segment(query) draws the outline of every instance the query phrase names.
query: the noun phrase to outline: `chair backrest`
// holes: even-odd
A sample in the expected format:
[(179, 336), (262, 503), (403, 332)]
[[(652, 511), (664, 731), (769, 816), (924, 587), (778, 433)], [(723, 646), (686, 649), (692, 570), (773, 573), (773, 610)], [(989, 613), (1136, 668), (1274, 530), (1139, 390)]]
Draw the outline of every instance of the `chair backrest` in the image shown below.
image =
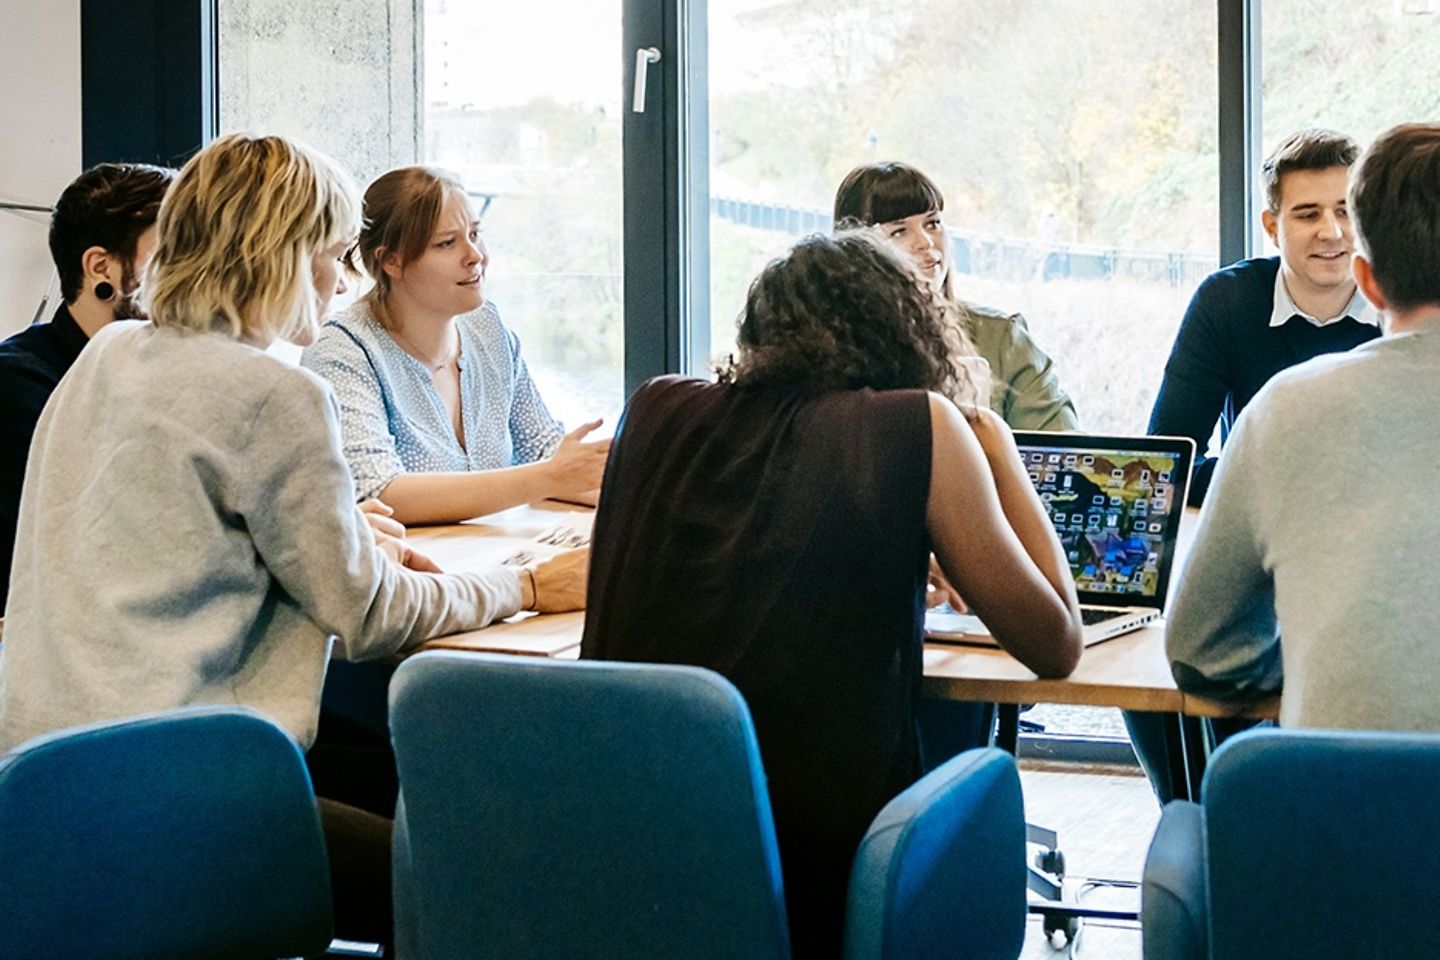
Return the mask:
[(1440, 777), (1440, 736), (1414, 734), (1311, 731), (1257, 731), (1229, 740), (1213, 758), (1202, 787), (1208, 868), (1210, 951), (1215, 960), (1254, 958), (1431, 957), (1435, 953), (1431, 885), (1440, 873), (1440, 819), (1430, 806)]
[(403, 799), (396, 826), (396, 925), (401, 955), (428, 957), (787, 957), (788, 941), (777, 847), (753, 726), (741, 695), (719, 675), (698, 668), (436, 653), (414, 656), (398, 669), (391, 688), (391, 724)]
[(299, 748), (282, 728), (256, 713), (236, 708), (191, 708), (65, 731), (32, 740), (0, 759), (0, 874), (4, 887), (0, 924), (0, 955), (12, 960), (98, 956), (113, 960), (175, 960), (219, 958), (253, 960), (324, 952), (331, 936), (332, 914), (327, 859), (311, 787)]
[(846, 960), (895, 960), (918, 957), (962, 957), (968, 960), (1014, 960), (1022, 950), (1026, 912), (1025, 828), (1020, 783), (1013, 759), (1001, 750), (988, 748), (968, 751), (949, 760), (892, 800), (874, 820), (856, 855), (850, 883), (845, 940)]

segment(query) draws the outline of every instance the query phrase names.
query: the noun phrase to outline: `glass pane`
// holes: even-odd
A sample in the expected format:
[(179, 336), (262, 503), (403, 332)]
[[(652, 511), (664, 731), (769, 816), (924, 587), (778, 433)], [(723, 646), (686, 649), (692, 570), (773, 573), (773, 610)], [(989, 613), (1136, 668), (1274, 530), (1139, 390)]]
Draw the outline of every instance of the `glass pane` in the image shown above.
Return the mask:
[(1384, 3), (1360, 3), (1338, 0), (1265, 0), (1262, 11), (1263, 152), (1267, 152), (1287, 134), (1306, 126), (1325, 126), (1347, 133), (1363, 145), (1393, 125), (1408, 121), (1434, 121), (1440, 114), (1440, 87), (1435, 68), (1440, 59), (1440, 3), (1435, 0), (1394, 0)]
[(709, 0), (712, 229), (712, 353), (729, 351), (746, 286), (763, 263), (806, 233), (827, 229), (835, 188), (852, 166), (899, 159), (923, 169), (943, 191), (957, 291), (967, 300), (1027, 316), (1036, 343), (1052, 356), (1085, 428), (1094, 431), (1143, 431), (1175, 330), (1195, 287), (1218, 263), (1216, 6), (1191, 0), (922, 0), (898, 6), (874, 0)]
[(540, 4), (502, 4), (425, 0), (424, 160), (457, 171), (483, 210), (484, 234), (491, 258), (486, 284), (508, 325), (521, 336), (526, 360), (552, 412), (570, 426), (603, 414), (611, 427), (623, 402), (622, 205), (620, 78), (621, 9), (619, 1), (563, 0)]

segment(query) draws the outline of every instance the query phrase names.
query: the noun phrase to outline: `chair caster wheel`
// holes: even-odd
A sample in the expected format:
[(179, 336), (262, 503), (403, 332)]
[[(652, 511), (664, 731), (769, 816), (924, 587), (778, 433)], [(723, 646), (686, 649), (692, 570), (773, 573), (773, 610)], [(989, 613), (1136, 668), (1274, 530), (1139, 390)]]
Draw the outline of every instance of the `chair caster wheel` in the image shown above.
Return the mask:
[(1061, 945), (1067, 945), (1074, 942), (1079, 933), (1080, 927), (1080, 918), (1072, 916), (1062, 917), (1046, 915), (1043, 920), (1043, 931), (1047, 940), (1054, 944), (1056, 932), (1062, 936)]
[(1057, 849), (1051, 849), (1036, 853), (1035, 864), (1038, 869), (1059, 879), (1063, 879), (1065, 875), (1065, 858), (1063, 852)]

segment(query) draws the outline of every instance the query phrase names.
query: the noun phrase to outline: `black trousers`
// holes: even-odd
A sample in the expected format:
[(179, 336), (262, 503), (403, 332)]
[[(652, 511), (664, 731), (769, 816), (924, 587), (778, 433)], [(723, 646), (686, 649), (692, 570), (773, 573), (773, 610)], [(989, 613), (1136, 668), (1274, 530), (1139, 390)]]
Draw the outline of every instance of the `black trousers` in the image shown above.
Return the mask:
[(398, 784), (394, 756), (387, 738), (376, 730), (322, 708), (317, 739), (305, 758), (314, 786), (329, 857), (336, 936), (343, 939), (382, 944), (390, 955), (393, 943), (391, 843)]
[[(1170, 757), (1164, 726), (1164, 715), (1157, 712), (1124, 710), (1122, 714), (1136, 756), (1145, 772), (1159, 803), (1162, 807), (1175, 799), (1172, 783), (1171, 763), (1184, 764), (1184, 757)], [(1212, 751), (1228, 738), (1263, 722), (1241, 718), (1207, 718), (1203, 722), (1208, 742), (1207, 746)]]

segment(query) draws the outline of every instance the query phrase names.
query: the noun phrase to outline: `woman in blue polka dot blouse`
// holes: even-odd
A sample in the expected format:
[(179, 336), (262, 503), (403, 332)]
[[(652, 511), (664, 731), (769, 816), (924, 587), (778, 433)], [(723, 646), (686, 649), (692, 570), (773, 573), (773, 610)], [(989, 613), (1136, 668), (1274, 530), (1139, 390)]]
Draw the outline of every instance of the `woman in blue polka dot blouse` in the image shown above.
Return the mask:
[(302, 363), (331, 382), (340, 406), (343, 443), (360, 498), (381, 497), (405, 524), (453, 522), (545, 497), (584, 498), (599, 488), (610, 441), (584, 442), (600, 421), (585, 423), (568, 435), (549, 413), (521, 357), (519, 341), (483, 294), (488, 256), (479, 235), (479, 220), (460, 181), (450, 173), (430, 167), (412, 166), (389, 171), (371, 184), (364, 195), (364, 222), (357, 245), (345, 258), (353, 269), (357, 256), (374, 285), (358, 302), (329, 319), (316, 343), (303, 353)]

